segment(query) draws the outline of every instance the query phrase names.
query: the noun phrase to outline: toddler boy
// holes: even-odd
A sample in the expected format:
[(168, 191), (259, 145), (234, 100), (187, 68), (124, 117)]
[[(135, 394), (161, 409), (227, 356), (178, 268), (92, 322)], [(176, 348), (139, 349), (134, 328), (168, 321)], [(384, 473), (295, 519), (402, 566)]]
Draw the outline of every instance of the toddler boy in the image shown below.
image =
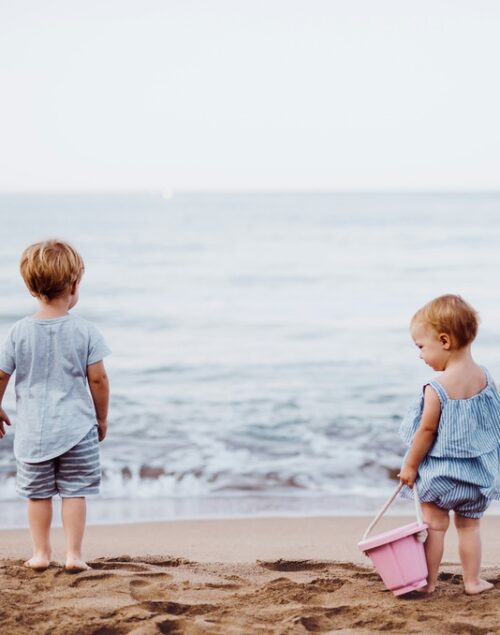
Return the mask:
[(99, 442), (106, 437), (109, 393), (109, 384), (102, 360), (110, 351), (95, 326), (83, 319), (68, 313), (78, 302), (79, 285), (84, 271), (84, 263), (79, 253), (70, 244), (57, 240), (49, 240), (29, 246), (22, 254), (20, 264), (21, 273), (30, 293), (39, 300), (37, 313), (15, 323), (0, 354), (0, 439), (5, 433), (4, 423), (10, 426), (10, 421), (1, 404), (10, 376), (15, 372), (17, 414), (14, 448), (17, 465), (17, 492), (28, 500), (28, 516), (33, 544), (33, 557), (24, 564), (40, 572), (49, 566), (51, 557), (50, 530), (52, 515), (52, 497), (58, 493), (62, 500), (62, 517), (66, 549), (65, 569), (70, 572), (79, 572), (89, 568), (83, 559), (81, 550), (85, 525), (86, 495), (98, 493), (100, 482)]

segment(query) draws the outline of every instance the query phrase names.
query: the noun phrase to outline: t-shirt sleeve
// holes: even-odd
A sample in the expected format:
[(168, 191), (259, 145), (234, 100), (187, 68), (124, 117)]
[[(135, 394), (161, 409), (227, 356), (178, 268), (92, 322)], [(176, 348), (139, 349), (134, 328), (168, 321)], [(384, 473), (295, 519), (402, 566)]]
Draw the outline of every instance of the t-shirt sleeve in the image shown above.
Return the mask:
[(107, 345), (103, 337), (99, 331), (95, 326), (91, 325), (89, 329), (89, 342), (88, 351), (87, 366), (98, 362), (111, 353), (110, 349)]
[(15, 347), (13, 333), (11, 330), (5, 342), (0, 351), (0, 370), (10, 375), (14, 372), (16, 367), (15, 360)]

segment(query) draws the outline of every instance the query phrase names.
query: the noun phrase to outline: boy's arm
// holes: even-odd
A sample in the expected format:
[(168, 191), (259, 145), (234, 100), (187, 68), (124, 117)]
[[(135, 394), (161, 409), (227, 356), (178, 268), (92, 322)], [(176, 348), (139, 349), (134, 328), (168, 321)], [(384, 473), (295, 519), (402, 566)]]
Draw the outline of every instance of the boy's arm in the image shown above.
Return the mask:
[(109, 381), (104, 367), (103, 360), (87, 366), (87, 377), (91, 394), (94, 404), (98, 426), (99, 441), (103, 441), (106, 435), (107, 429), (107, 423), (109, 396)]
[(413, 440), (406, 460), (399, 474), (400, 482), (412, 487), (416, 479), (419, 465), (425, 457), (432, 446), (434, 442), (439, 422), (441, 410), (441, 406), (439, 398), (435, 391), (428, 384), (424, 391), (424, 403), (421, 421)]
[(2, 400), (9, 381), (11, 376), (0, 369), (0, 440), (6, 434), (4, 424), (11, 425), (11, 423), (8, 416), (1, 406)]

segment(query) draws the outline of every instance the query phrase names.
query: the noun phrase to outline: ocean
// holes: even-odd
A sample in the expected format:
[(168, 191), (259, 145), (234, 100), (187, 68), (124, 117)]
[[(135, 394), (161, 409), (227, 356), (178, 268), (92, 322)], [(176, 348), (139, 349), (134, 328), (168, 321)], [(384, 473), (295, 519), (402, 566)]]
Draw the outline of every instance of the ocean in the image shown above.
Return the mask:
[[(4, 341), (12, 322), (36, 310), (17, 270), (20, 253), (29, 243), (53, 236), (69, 240), (81, 251), (87, 266), (74, 312), (96, 323), (114, 353), (105, 361), (112, 388), (108, 437), (102, 445), (103, 494), (89, 505), (91, 523), (232, 515), (372, 514), (394, 488), (403, 450), (397, 431), (401, 417), (433, 372), (420, 360), (407, 328), (414, 311), (434, 296), (448, 292), (461, 294), (479, 310), (482, 320), (474, 356), (500, 380), (500, 193), (263, 193), (108, 193), (104, 194), (1, 194), (0, 340)], [(15, 463), (12, 451), (12, 429), (0, 443), (0, 527), (26, 525), (24, 504), (15, 493)], [(9, 386), (3, 405), (15, 420), (14, 386)]]

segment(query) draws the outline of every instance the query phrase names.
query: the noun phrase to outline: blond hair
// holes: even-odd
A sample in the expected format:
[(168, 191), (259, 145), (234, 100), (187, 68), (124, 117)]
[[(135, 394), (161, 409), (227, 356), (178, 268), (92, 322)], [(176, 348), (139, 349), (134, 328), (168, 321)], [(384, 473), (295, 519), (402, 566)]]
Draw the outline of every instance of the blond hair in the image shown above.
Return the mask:
[(70, 289), (73, 284), (80, 281), (84, 271), (84, 263), (82, 258), (75, 248), (66, 242), (56, 239), (52, 239), (33, 244), (26, 248), (22, 254), (20, 262), (20, 268), (21, 274), (31, 294), (46, 301), (54, 299), (62, 295)]
[(410, 322), (421, 321), (430, 326), (437, 334), (444, 333), (449, 335), (452, 340), (452, 344), (458, 348), (466, 346), (474, 340), (477, 334), (479, 320), (479, 316), (475, 309), (469, 304), (459, 295), (447, 294), (438, 297), (429, 302), (417, 311)]

